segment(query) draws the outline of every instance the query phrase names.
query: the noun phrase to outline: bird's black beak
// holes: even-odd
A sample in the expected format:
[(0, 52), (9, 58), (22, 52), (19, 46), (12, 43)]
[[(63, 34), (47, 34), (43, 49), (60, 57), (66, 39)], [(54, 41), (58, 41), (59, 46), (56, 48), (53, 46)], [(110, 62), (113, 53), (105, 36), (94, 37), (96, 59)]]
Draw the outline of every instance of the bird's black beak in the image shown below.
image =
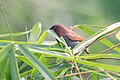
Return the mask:
[(52, 30), (52, 27), (49, 29)]
[(49, 29), (52, 30), (53, 30), (53, 26)]

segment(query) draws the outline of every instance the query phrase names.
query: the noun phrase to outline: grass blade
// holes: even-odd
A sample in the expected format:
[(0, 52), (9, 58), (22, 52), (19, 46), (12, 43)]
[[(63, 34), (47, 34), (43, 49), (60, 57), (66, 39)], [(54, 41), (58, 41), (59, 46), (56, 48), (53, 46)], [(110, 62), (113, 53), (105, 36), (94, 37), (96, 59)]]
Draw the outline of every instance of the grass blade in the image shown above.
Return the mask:
[(30, 61), (29, 59), (23, 56), (17, 56), (17, 58), (18, 58), (22, 61), (26, 63), (26, 64), (32, 66), (30, 67), (34, 67), (34, 66)]
[(90, 73), (92, 74), (91, 78), (93, 79), (91, 80), (99, 80), (99, 78), (98, 74), (94, 73)]
[(4, 61), (4, 59), (7, 55), (8, 53), (12, 48), (13, 44), (11, 43), (7, 44), (0, 52), (0, 63), (3, 59)]
[(9, 57), (10, 67), (10, 71), (12, 75), (10, 76), (12, 76), (12, 80), (20, 80), (20, 77), (18, 67), (15, 56), (14, 50), (12, 49), (8, 55)]
[(8, 63), (8, 57), (6, 57), (0, 64), (1, 65), (0, 68), (0, 80), (3, 80), (5, 73)]
[[(28, 32), (23, 32), (15, 33), (11, 33), (11, 36), (20, 36), (30, 33), (32, 31), (26, 31)], [(0, 34), (0, 38), (6, 37), (10, 36), (10, 34)]]
[(37, 42), (39, 44), (41, 44), (48, 34), (48, 31), (44, 31), (42, 35), (40, 37)]
[(10, 75), (12, 75), (10, 71), (10, 64), (8, 60), (8, 64), (6, 70), (6, 75), (5, 73), (6, 80), (12, 80), (12, 76)]
[(65, 57), (70, 56), (68, 53), (59, 52), (51, 51), (47, 51), (43, 50), (38, 47), (37, 48), (33, 46), (32, 47), (28, 47), (29, 50), (37, 53), (40, 53), (46, 55), (44, 54), (49, 55), (50, 55), (54, 57), (55, 56), (62, 56), (60, 55), (65, 56), (67, 56)]
[(37, 59), (24, 45), (18, 45), (19, 50), (32, 62), (32, 65), (33, 63), (36, 68), (37, 70), (38, 68), (38, 70), (46, 79), (51, 80), (56, 80), (55, 76), (47, 70), (46, 66), (44, 66), (44, 64)]

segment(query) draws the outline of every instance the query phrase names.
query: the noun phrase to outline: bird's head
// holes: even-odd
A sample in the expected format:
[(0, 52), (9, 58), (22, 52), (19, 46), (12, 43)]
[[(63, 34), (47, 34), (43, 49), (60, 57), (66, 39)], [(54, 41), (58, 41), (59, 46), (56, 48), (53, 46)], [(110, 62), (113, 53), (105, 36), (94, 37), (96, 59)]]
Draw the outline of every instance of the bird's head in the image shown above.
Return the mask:
[(54, 25), (49, 29), (55, 31), (55, 33), (59, 36), (64, 36), (66, 34), (67, 30), (67, 29), (64, 25), (60, 24), (56, 24)]
[(64, 25), (60, 24), (56, 24), (54, 25), (49, 29), (52, 30), (62, 29), (66, 29)]

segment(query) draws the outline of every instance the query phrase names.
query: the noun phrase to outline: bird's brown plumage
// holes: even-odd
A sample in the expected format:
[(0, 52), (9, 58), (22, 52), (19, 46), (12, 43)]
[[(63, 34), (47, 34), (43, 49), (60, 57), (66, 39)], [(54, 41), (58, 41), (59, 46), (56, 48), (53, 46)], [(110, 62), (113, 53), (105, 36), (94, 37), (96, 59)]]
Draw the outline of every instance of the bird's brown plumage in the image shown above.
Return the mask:
[(75, 41), (79, 41), (80, 42), (84, 40), (84, 38), (78, 34), (73, 31), (74, 30), (68, 29), (63, 25), (61, 24), (55, 24), (57, 25), (53, 25), (51, 29), (53, 29), (58, 36), (61, 37), (62, 35), (62, 37), (66, 36), (72, 40)]

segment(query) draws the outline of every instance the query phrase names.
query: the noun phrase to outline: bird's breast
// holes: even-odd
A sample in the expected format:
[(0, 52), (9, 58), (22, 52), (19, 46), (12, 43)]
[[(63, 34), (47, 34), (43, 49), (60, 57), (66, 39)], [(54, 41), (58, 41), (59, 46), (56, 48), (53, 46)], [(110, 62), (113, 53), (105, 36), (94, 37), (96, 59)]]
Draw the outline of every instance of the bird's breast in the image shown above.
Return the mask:
[(73, 48), (80, 42), (72, 40), (68, 37), (67, 36), (63, 36), (63, 37), (66, 42), (68, 46), (69, 47)]

